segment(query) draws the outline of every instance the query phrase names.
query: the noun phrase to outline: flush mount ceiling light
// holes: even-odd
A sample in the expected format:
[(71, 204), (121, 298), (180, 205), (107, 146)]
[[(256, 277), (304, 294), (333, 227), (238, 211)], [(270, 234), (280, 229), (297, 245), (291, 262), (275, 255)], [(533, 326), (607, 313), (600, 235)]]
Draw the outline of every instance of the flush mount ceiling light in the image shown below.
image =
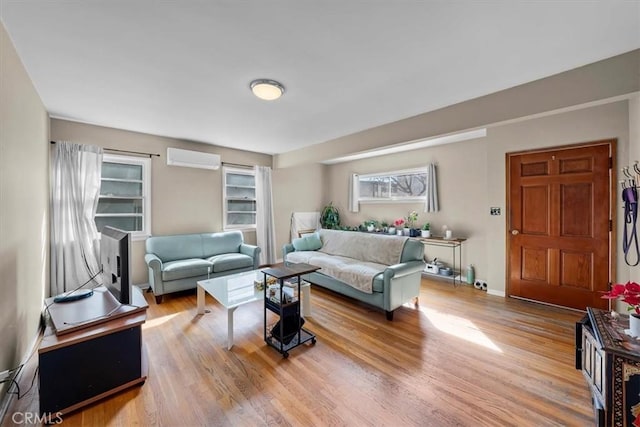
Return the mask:
[(267, 79), (258, 79), (251, 82), (250, 87), (254, 95), (259, 98), (265, 100), (275, 100), (281, 97), (285, 90), (284, 86), (280, 83), (276, 81)]

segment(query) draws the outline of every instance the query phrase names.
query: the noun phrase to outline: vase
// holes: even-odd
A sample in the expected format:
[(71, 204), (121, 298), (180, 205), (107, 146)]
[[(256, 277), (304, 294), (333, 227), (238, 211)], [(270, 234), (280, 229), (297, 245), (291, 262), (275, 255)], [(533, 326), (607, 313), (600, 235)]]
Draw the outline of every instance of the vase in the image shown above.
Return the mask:
[(430, 230), (421, 230), (421, 237), (425, 238), (429, 238), (430, 236)]
[(634, 337), (640, 337), (640, 315), (633, 313), (629, 315), (629, 327), (630, 335)]
[(401, 229), (397, 229), (396, 233), (398, 236), (402, 236), (403, 234), (403, 230)]
[(395, 235), (396, 233), (396, 228), (394, 227), (389, 227), (388, 229), (388, 233), (391, 234)]
[(403, 230), (403, 235), (406, 236), (410, 236), (410, 231), (411, 229), (407, 227), (406, 226)]

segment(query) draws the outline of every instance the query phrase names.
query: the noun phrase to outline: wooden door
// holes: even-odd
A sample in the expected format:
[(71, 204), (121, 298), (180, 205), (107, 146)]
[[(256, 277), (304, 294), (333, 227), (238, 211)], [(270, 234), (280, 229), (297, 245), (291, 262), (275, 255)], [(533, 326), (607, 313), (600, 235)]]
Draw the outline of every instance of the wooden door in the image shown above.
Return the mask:
[(615, 176), (613, 166), (615, 155), (615, 140), (543, 151), (515, 154), (507, 154), (508, 194), (508, 294), (512, 296), (583, 310), (587, 307), (608, 308), (608, 302), (602, 299), (600, 291), (606, 291), (613, 276), (613, 234), (612, 212)]

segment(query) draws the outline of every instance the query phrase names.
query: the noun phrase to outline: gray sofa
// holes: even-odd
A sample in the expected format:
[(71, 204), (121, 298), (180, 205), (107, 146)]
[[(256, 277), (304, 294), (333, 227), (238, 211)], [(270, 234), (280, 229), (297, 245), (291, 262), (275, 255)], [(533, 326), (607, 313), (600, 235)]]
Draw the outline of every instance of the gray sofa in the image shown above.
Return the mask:
[(257, 269), (259, 265), (260, 248), (243, 242), (242, 232), (238, 231), (225, 232), (160, 236), (149, 237), (145, 242), (146, 251), (145, 260), (148, 266), (149, 278), (149, 284), (154, 294), (157, 303), (161, 303), (163, 295), (173, 292), (195, 288), (198, 280), (227, 275)]
[(327, 288), (384, 310), (388, 320), (393, 320), (393, 311), (408, 301), (419, 296), (421, 277), (424, 266), (424, 243), (409, 237), (322, 229), (316, 233), (297, 239), (283, 247), (283, 259), (288, 262), (305, 263), (321, 267), (319, 271), (303, 276), (310, 283)]

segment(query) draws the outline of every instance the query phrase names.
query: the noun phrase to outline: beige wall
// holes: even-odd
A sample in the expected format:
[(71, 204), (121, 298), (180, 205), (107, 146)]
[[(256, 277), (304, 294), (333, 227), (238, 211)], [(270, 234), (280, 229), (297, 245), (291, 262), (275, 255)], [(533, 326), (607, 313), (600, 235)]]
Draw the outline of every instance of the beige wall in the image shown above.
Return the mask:
[[(166, 165), (166, 148), (170, 147), (219, 154), (223, 162), (250, 165), (262, 165), (271, 166), (272, 156), (176, 139), (56, 119), (51, 119), (51, 139), (70, 141), (76, 143), (97, 145), (106, 148), (160, 154), (160, 157), (152, 157), (151, 184), (152, 207), (151, 212), (152, 235), (161, 235), (215, 231), (222, 231), (222, 169), (210, 170), (171, 166)], [(132, 249), (132, 267), (133, 283), (138, 284), (148, 283), (148, 274), (144, 258), (144, 241), (134, 241)], [(255, 244), (255, 232), (245, 232), (245, 241)]]
[[(632, 165), (636, 161), (640, 161), (640, 94), (636, 94), (633, 98), (629, 100), (629, 154), (627, 159), (621, 159), (619, 165), (621, 167), (628, 165)], [(633, 267), (627, 267), (629, 271), (629, 279), (640, 283), (640, 265)]]
[[(505, 156), (507, 152), (570, 144), (608, 138), (618, 138), (618, 165), (630, 164), (629, 153), (640, 159), (640, 111), (637, 95), (629, 101), (629, 97), (640, 90), (640, 49), (543, 79), (438, 110), (350, 135), (319, 145), (274, 156), (274, 166), (281, 167), (309, 164), (382, 147), (480, 127), (488, 127), (488, 137), (481, 139), (329, 166), (325, 174), (328, 187), (322, 204), (333, 201), (347, 224), (356, 225), (367, 219), (391, 220), (415, 209), (420, 212), (419, 223), (429, 220), (436, 234), (445, 223), (457, 235), (469, 237), (463, 250), (464, 264), (475, 263), (478, 278), (487, 280), (491, 294), (505, 295)], [(390, 171), (420, 166), (429, 162), (437, 163), (439, 173), (439, 189), (442, 211), (435, 214), (422, 213), (420, 204), (363, 205), (359, 214), (347, 213), (348, 174)], [(626, 280), (631, 272), (619, 255), (616, 259), (617, 280)], [(617, 205), (618, 243), (622, 232), (621, 206)], [(447, 257), (441, 250), (430, 248), (426, 257)], [(489, 216), (489, 207), (501, 207), (502, 216)], [(638, 275), (638, 268), (633, 268), (634, 275)], [(615, 199), (620, 203), (619, 193)]]
[(281, 247), (290, 240), (290, 220), (293, 212), (308, 212), (321, 211), (326, 198), (325, 194), (327, 189), (326, 182), (327, 177), (326, 172), (327, 166), (319, 164), (300, 166), (273, 170), (272, 176), (274, 212), (276, 232), (276, 245), (278, 258), (282, 257)]
[[(48, 115), (23, 66), (2, 23), (0, 23), (0, 326), (0, 371), (13, 368), (23, 361), (37, 336), (43, 299), (48, 288), (49, 218), (48, 144), (49, 124)], [(5, 397), (3, 383), (0, 387), (0, 396)]]
[[(441, 234), (441, 226), (446, 225), (453, 230), (454, 235), (468, 238), (463, 247), (463, 265), (473, 263), (476, 270), (476, 277), (487, 281), (490, 294), (505, 295), (506, 247), (506, 182), (505, 153), (537, 148), (558, 146), (609, 138), (618, 138), (618, 162), (628, 163), (629, 129), (629, 114), (626, 100), (600, 106), (546, 116), (488, 128), (487, 137), (468, 141), (355, 161), (329, 166), (325, 175), (329, 190), (324, 202), (333, 201), (340, 211), (345, 225), (358, 225), (367, 219), (392, 220), (398, 217), (405, 217), (410, 209), (419, 212), (418, 225), (430, 221), (434, 234)], [(424, 213), (422, 204), (361, 204), (360, 213), (349, 213), (347, 208), (349, 175), (389, 171), (419, 167), (432, 162), (438, 165), (438, 183), (441, 210), (436, 213)], [(451, 263), (452, 254), (450, 249), (426, 247), (426, 255), (429, 259), (437, 257)], [(626, 280), (629, 272), (621, 258), (617, 256), (618, 280)], [(490, 207), (501, 207), (501, 216), (489, 216)], [(622, 224), (622, 216), (618, 214), (618, 224)]]
[[(618, 164), (627, 163), (629, 138), (628, 101), (623, 101), (601, 106), (530, 120), (508, 125), (489, 128), (488, 147), (485, 168), (487, 176), (487, 204), (494, 206), (505, 206), (506, 196), (505, 190), (506, 184), (505, 157), (506, 153), (544, 147), (551, 147), (612, 138), (618, 138), (617, 157)], [(498, 294), (505, 293), (506, 222), (507, 217), (506, 213), (499, 217), (485, 216), (487, 228), (487, 239), (485, 247), (487, 262), (483, 275), (487, 279), (491, 291)], [(620, 237), (616, 249), (618, 254), (616, 263), (618, 280), (627, 280), (628, 272), (621, 257)], [(619, 237), (622, 229), (621, 197), (618, 192), (616, 199), (618, 205), (614, 211), (618, 213), (617, 224)], [(614, 186), (619, 193), (619, 185)]]

